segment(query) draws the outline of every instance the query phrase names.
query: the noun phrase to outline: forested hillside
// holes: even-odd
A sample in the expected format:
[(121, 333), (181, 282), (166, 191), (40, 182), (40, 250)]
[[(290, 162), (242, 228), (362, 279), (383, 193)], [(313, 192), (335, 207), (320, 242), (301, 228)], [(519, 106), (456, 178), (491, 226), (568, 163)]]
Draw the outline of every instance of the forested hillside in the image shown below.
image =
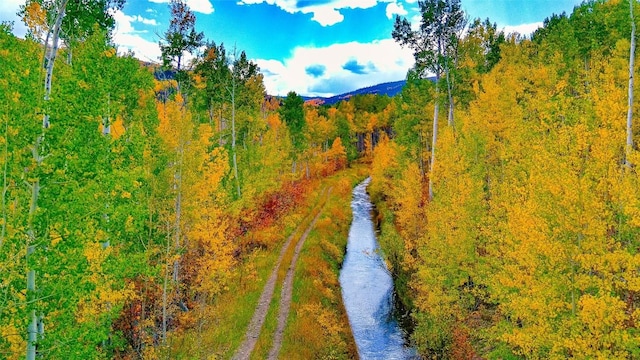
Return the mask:
[[(401, 95), (395, 101), (397, 110), (392, 121), (395, 136), (374, 148), (371, 191), (380, 209), (383, 247), (393, 268), (400, 297), (411, 310), (415, 326), (412, 337), (421, 354), (429, 358), (592, 358), (639, 358), (640, 278), (639, 274), (640, 198), (637, 111), (631, 80), (637, 72), (633, 60), (636, 2), (622, 1), (586, 1), (570, 15), (552, 15), (530, 39), (502, 33), (489, 21), (475, 21), (463, 32), (459, 7), (436, 6), (445, 2), (422, 1), (424, 18), (420, 29), (398, 17), (393, 38), (416, 51), (417, 65)], [(422, 80), (428, 72), (439, 74), (438, 83)], [(448, 121), (438, 127), (438, 115)]]
[[(28, 1), (22, 13), (31, 30), (26, 40), (15, 37), (6, 23), (0, 29), (0, 108), (1, 136), (0, 325), (0, 358), (17, 359), (22, 358), (71, 359), (171, 357), (187, 344), (177, 341), (194, 330), (203, 342), (203, 331), (217, 331), (221, 322), (242, 331), (227, 315), (229, 299), (255, 290), (259, 267), (266, 253), (274, 252), (285, 239), (281, 234), (302, 218), (284, 218), (295, 208), (309, 203), (318, 180), (340, 170), (359, 155), (354, 142), (356, 132), (371, 133), (374, 128), (357, 120), (350, 105), (329, 109), (304, 104), (301, 97), (292, 92), (282, 104), (265, 94), (261, 73), (243, 52), (205, 39), (195, 29), (195, 17), (181, 1), (171, 3), (174, 18), (162, 41), (165, 66), (177, 71), (174, 79), (166, 79), (160, 66), (145, 66), (131, 55), (116, 54), (109, 35), (113, 22), (107, 8), (121, 6), (123, 1), (85, 2), (71, 1)], [(207, 357), (231, 351), (241, 339), (241, 333), (233, 340), (208, 336), (218, 344), (190, 354)], [(336, 306), (326, 303), (307, 312), (327, 314), (323, 306)], [(325, 232), (331, 233), (335, 225), (323, 220)], [(203, 52), (194, 51), (203, 43), (206, 48)], [(194, 60), (183, 60), (190, 52)]]
[[(170, 2), (172, 19), (160, 42), (163, 64), (143, 64), (131, 54), (117, 54), (111, 39), (114, 23), (111, 9), (122, 8), (124, 1), (28, 0), (20, 12), (30, 31), (25, 40), (13, 35), (10, 24), (0, 25), (0, 359), (92, 359), (230, 358), (240, 346), (273, 264), (298, 259), (283, 244), (295, 236), (307, 239), (293, 287), (290, 317), (281, 333), (282, 358), (350, 358), (357, 353), (339, 294), (338, 274), (346, 243), (350, 189), (367, 171), (373, 179), (368, 189), (375, 204), (381, 248), (394, 279), (413, 345), (424, 358), (459, 359), (640, 358), (640, 254), (640, 192), (637, 105), (633, 90), (637, 4), (626, 0), (588, 0), (569, 14), (553, 15), (530, 37), (502, 33), (489, 19), (468, 21), (457, 0), (418, 1), (423, 15), (420, 25), (397, 16), (392, 37), (415, 52), (416, 62), (398, 96), (358, 95), (329, 107), (307, 102), (293, 91), (284, 100), (266, 94), (261, 71), (245, 52), (204, 37), (184, 1)], [(268, 356), (274, 329), (281, 326), (273, 306), (267, 304), (263, 320), (268, 331), (255, 340), (254, 358)], [(282, 283), (286, 269), (274, 267), (274, 282)]]

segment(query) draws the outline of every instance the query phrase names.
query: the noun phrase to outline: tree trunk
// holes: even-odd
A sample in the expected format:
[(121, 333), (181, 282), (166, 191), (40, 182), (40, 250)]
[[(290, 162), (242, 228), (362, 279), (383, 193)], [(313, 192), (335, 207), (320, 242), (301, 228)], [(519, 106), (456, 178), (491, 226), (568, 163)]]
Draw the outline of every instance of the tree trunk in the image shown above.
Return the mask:
[(167, 222), (167, 228), (166, 249), (164, 271), (164, 277), (162, 297), (162, 317), (161, 334), (161, 338), (163, 345), (166, 341), (168, 309), (167, 311), (168, 303), (168, 284), (169, 272), (168, 268), (169, 264), (170, 250), (169, 225)]
[(445, 61), (445, 72), (447, 85), (448, 97), (449, 108), (448, 109), (448, 125), (453, 127), (454, 123), (454, 105), (452, 91), (452, 81), (449, 67), (447, 61)]
[[(49, 128), (49, 116), (46, 104), (50, 100), (51, 88), (54, 64), (58, 49), (59, 38), (59, 34), (66, 7), (68, 0), (63, 0), (59, 8), (53, 28), (47, 36), (47, 41), (44, 47), (44, 54), (46, 69), (44, 87), (44, 112), (42, 124), (43, 129)], [(32, 192), (30, 207), (27, 222), (26, 264), (27, 270), (27, 300), (32, 303), (36, 301), (35, 293), (36, 271), (31, 266), (29, 259), (30, 255), (35, 251), (36, 236), (34, 222), (34, 218), (38, 202), (40, 187), (39, 179), (37, 178), (31, 183), (27, 183)], [(36, 356), (36, 348), (38, 328), (44, 329), (44, 325), (41, 318), (39, 321), (34, 307), (31, 314), (27, 330), (28, 334), (26, 348), (26, 360), (35, 360)], [(32, 149), (32, 153), (37, 166), (41, 165), (43, 158), (39, 153), (44, 137), (44, 133), (37, 137)], [(51, 51), (47, 55), (49, 46), (48, 39), (51, 33), (53, 37), (52, 40)], [(30, 305), (35, 307), (35, 303)]]
[(209, 122), (210, 127), (214, 130), (214, 109), (213, 102), (211, 102), (211, 103), (208, 110)]
[(635, 33), (636, 29), (633, 9), (634, 7), (635, 0), (630, 0), (631, 37), (629, 68), (628, 100), (628, 107), (626, 129), (626, 140), (625, 163), (628, 167), (632, 165), (629, 158), (633, 147), (632, 119), (633, 111), (633, 98), (634, 76), (634, 70), (635, 50), (636, 42)]
[(52, 78), (54, 65), (57, 54), (59, 43), (59, 34), (65, 10), (68, 0), (63, 0), (62, 4), (60, 5), (52, 33), (53, 35), (50, 55), (47, 57), (48, 44), (45, 44), (46, 71), (45, 77), (44, 90), (45, 111), (43, 117), (43, 128), (49, 128), (49, 115), (45, 105), (50, 99)]
[[(181, 189), (182, 181), (182, 170), (180, 169), (177, 175), (176, 183), (177, 191), (175, 203), (174, 236), (174, 248), (177, 254), (179, 252), (181, 235), (181, 224), (182, 188)], [(179, 262), (177, 258), (174, 262), (173, 280), (175, 284), (178, 282), (179, 272)], [(182, 167), (182, 164), (179, 165)]]
[[(418, 152), (419, 164), (421, 176), (423, 179), (425, 175), (425, 173), (424, 160), (422, 155), (422, 151), (421, 150)], [(423, 135), (421, 130), (419, 133), (419, 142), (420, 150), (423, 143)]]
[[(27, 222), (27, 238), (26, 249), (27, 277), (27, 301), (31, 303), (36, 302), (35, 289), (36, 274), (34, 269), (30, 269), (29, 259), (35, 250), (35, 245), (36, 237), (34, 223), (34, 218), (38, 201), (40, 188), (39, 179), (36, 179), (32, 184), (28, 184), (32, 192)], [(26, 360), (35, 360), (36, 354), (37, 333), (38, 323), (35, 308), (32, 309), (28, 328), (28, 337), (26, 355)], [(34, 158), (39, 159), (38, 164), (42, 161), (37, 154), (37, 151), (34, 151)]]
[(236, 148), (236, 142), (235, 119), (235, 90), (236, 86), (235, 83), (235, 79), (232, 79), (233, 82), (232, 87), (232, 150), (234, 173), (235, 181), (236, 185), (236, 189), (238, 198), (242, 197), (241, 196), (241, 192), (238, 173), (237, 159)]
[[(433, 127), (432, 143), (431, 152), (431, 159), (429, 171), (429, 177), (428, 192), (429, 202), (433, 197), (433, 174), (435, 159), (435, 155), (437, 139), (438, 126), (439, 104), (439, 91), (440, 69), (439, 65), (436, 71), (435, 88), (435, 102), (434, 106)], [(440, 58), (442, 51), (442, 46), (441, 39), (438, 39), (438, 57)]]
[(223, 128), (223, 105), (221, 105), (219, 109), (219, 124), (218, 122), (219, 144), (221, 146), (223, 146), (223, 138), (222, 134)]
[(440, 76), (436, 75), (436, 83), (435, 98), (436, 96), (434, 107), (433, 126), (433, 130), (431, 152), (431, 158), (429, 170), (429, 174), (428, 195), (430, 201), (433, 197), (433, 174), (435, 159), (435, 153), (437, 140), (438, 124), (439, 102), (438, 104), (439, 88), (438, 81)]
[(8, 163), (8, 145), (9, 141), (8, 136), (8, 119), (5, 123), (5, 135), (4, 158), (3, 181), (2, 200), (1, 198), (2, 216), (3, 222), (0, 235), (0, 251), (1, 251), (4, 241), (6, 235), (7, 215), (6, 200), (6, 196), (8, 189), (7, 181)]
[(68, 44), (67, 47), (67, 64), (70, 66), (72, 66), (72, 58), (73, 56), (71, 44)]

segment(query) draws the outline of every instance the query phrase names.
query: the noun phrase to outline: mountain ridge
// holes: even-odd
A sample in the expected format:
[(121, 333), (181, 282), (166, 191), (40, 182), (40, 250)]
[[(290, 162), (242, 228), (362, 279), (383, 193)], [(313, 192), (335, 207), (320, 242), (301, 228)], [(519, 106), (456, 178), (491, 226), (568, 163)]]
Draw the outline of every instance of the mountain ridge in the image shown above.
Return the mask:
[(312, 101), (324, 105), (333, 105), (343, 100), (347, 100), (351, 97), (356, 95), (371, 94), (375, 94), (386, 95), (392, 97), (399, 93), (402, 89), (406, 82), (406, 80), (398, 80), (400, 81), (386, 82), (362, 88), (329, 97), (309, 96), (302, 96), (305, 102)]

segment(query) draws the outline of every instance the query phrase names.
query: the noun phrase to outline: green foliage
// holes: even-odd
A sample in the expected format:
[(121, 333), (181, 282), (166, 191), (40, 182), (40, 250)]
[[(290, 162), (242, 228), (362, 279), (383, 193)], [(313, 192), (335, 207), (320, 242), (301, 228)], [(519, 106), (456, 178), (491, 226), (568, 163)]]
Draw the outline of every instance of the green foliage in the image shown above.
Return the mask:
[(160, 49), (162, 53), (162, 59), (165, 67), (174, 66), (179, 73), (182, 69), (182, 60), (185, 53), (192, 53), (202, 44), (204, 37), (204, 33), (195, 31), (195, 15), (183, 0), (171, 0), (170, 5), (171, 15), (171, 19), (169, 27), (166, 32), (163, 41), (160, 42)]
[(305, 149), (304, 132), (306, 126), (304, 110), (303, 106), (304, 102), (303, 98), (296, 93), (292, 91), (287, 94), (287, 95), (280, 110), (280, 114), (285, 124), (287, 125), (292, 144), (295, 152), (299, 152)]
[(406, 19), (396, 15), (392, 37), (403, 46), (407, 46), (413, 50), (416, 62), (415, 67), (417, 74), (422, 78), (426, 78), (428, 73), (435, 73), (437, 77), (445, 67), (446, 63), (451, 60), (457, 46), (458, 34), (465, 25), (464, 16), (459, 0), (424, 0), (418, 2), (421, 15), (421, 22), (418, 30), (413, 30), (411, 23)]

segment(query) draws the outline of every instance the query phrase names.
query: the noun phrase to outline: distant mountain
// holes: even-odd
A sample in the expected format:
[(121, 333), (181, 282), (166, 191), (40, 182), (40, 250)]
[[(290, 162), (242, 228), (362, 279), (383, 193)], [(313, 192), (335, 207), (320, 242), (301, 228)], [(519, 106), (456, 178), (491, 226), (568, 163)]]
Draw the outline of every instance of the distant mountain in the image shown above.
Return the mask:
[(354, 95), (371, 94), (377, 94), (390, 96), (394, 96), (401, 91), (406, 82), (405, 80), (383, 83), (341, 94), (330, 97), (311, 97), (303, 96), (304, 100), (322, 104), (333, 105), (343, 100), (347, 100)]

